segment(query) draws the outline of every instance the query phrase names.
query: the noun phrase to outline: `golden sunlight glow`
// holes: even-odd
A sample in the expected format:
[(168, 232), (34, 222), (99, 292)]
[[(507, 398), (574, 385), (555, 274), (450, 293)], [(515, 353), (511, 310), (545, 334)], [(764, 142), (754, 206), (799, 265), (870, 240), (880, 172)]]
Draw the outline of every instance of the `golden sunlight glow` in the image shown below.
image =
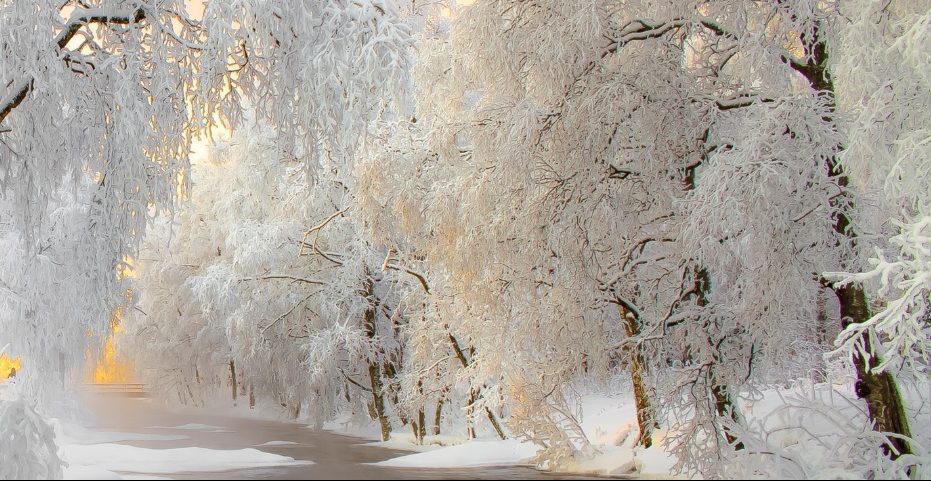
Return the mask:
[[(123, 306), (119, 306), (114, 311), (109, 322), (110, 331), (107, 336), (102, 350), (95, 361), (93, 369), (89, 371), (86, 377), (86, 382), (100, 384), (119, 384), (133, 382), (133, 367), (130, 361), (117, 354), (115, 344), (115, 336), (119, 333), (122, 316)], [(118, 271), (118, 279), (135, 278), (137, 274), (133, 267), (132, 259), (126, 256)], [(128, 289), (125, 294), (128, 301), (133, 296), (132, 290)], [(92, 358), (92, 353), (89, 349), (85, 355), (88, 359)]]
[[(138, 275), (133, 265), (132, 259), (128, 256), (124, 256), (123, 261), (117, 268), (117, 279), (123, 279), (127, 278), (132, 279), (138, 278)], [(132, 292), (127, 290), (127, 299), (131, 296)]]
[(17, 358), (13, 359), (9, 358), (5, 355), (0, 355), (0, 383), (4, 382), (7, 379), (14, 373), (14, 368), (17, 373), (21, 368), (21, 358)]
[[(119, 327), (118, 322), (111, 322), (112, 331), (106, 339), (102, 356), (98, 358), (94, 369), (88, 381), (99, 384), (128, 383), (132, 381), (132, 366), (128, 361), (117, 356), (114, 341), (114, 337), (119, 331)], [(113, 317), (118, 320), (118, 314)]]
[(210, 127), (210, 132), (201, 132), (192, 140), (190, 159), (192, 165), (206, 165), (209, 159), (210, 153), (210, 147), (214, 141), (225, 141), (232, 138), (232, 132), (230, 128), (219, 122), (213, 122)]
[[(459, 6), (471, 6), (475, 4), (477, 0), (456, 0), (455, 3)], [(445, 18), (451, 18), (453, 15), (452, 9), (449, 7), (443, 7), (441, 10), (441, 15)]]

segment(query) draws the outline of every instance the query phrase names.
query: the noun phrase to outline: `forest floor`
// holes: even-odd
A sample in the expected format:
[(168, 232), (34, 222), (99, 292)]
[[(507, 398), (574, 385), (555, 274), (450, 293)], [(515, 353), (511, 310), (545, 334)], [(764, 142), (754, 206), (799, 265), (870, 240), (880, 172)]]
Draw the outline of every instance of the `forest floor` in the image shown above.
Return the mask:
[[(637, 433), (634, 403), (630, 395), (581, 394), (578, 398), (579, 424), (590, 445), (584, 458), (561, 467), (564, 474), (541, 471), (533, 467), (537, 446), (514, 438), (499, 441), (488, 426), (478, 423), (479, 439), (466, 440), (464, 426), (443, 426), (443, 436), (427, 436), (423, 445), (416, 445), (409, 430), (397, 429), (388, 442), (380, 442), (375, 422), (356, 424), (347, 419), (316, 430), (300, 422), (282, 419), (277, 409), (259, 405), (252, 411), (247, 406), (200, 408), (170, 408), (153, 399), (84, 393), (83, 398), (71, 400), (81, 414), (70, 421), (52, 419), (67, 479), (349, 479), (353, 478), (382, 479), (533, 479), (603, 477), (634, 478), (663, 478), (672, 476), (675, 458), (666, 451), (668, 425), (656, 432), (652, 449), (635, 448)], [(743, 460), (762, 472), (797, 473), (798, 477), (865, 477), (845, 454), (858, 433), (869, 432), (862, 401), (853, 396), (850, 382), (816, 383), (802, 381), (791, 386), (775, 386), (742, 395), (741, 408), (747, 419), (749, 440), (760, 451), (778, 452), (779, 460), (750, 456)], [(903, 391), (912, 419), (931, 419), (931, 388), (926, 382)], [(912, 428), (918, 450), (931, 441), (931, 423), (914, 423)]]

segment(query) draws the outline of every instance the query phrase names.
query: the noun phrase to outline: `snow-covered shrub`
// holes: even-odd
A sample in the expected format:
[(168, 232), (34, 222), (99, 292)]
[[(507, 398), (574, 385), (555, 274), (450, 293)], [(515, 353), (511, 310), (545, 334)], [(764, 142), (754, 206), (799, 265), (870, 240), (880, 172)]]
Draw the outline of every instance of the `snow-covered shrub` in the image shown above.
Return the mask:
[(22, 400), (8, 401), (0, 401), (0, 479), (62, 479), (62, 463), (58, 455), (52, 428), (29, 404)]

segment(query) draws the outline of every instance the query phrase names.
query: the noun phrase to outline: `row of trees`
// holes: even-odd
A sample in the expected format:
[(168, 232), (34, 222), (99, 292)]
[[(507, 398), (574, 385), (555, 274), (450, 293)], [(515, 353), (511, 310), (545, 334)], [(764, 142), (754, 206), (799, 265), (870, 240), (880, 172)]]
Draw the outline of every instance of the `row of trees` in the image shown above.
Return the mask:
[[(409, 425), (418, 439), (440, 430), (445, 419), (530, 439), (545, 448), (540, 458), (557, 467), (590, 450), (575, 402), (579, 382), (600, 382), (629, 369), (637, 405), (640, 444), (648, 448), (659, 425), (671, 429), (666, 441), (684, 471), (721, 476), (731, 458), (759, 457), (758, 468), (780, 469), (761, 448), (747, 449), (753, 433), (741, 410), (741, 397), (764, 386), (828, 372), (824, 359), (845, 359), (880, 442), (870, 439), (848, 464), (854, 473), (902, 473), (927, 461), (922, 442), (913, 443), (899, 384), (926, 379), (928, 365), (929, 101), (927, 41), (931, 7), (927, 2), (687, 1), (492, 1), (442, 5), (357, 1), (211, 3), (197, 16), (179, 2), (141, 2), (42, 4), (33, 8), (49, 17), (47, 29), (12, 29), (54, 39), (37, 70), (13, 39), (4, 44), (2, 127), (10, 237), (26, 254), (9, 262), (45, 262), (40, 246), (61, 249), (61, 260), (47, 265), (74, 273), (39, 275), (30, 267), (14, 286), (40, 286), (16, 306), (41, 305), (41, 279), (93, 288), (68, 295), (95, 304), (77, 316), (43, 316), (75, 333), (57, 345), (25, 342), (18, 352), (78, 352), (84, 326), (104, 323), (103, 309), (123, 299), (112, 272), (127, 254), (139, 256), (141, 297), (123, 332), (153, 382), (194, 403), (229, 376), (255, 396), (271, 398), (320, 423), (352, 411), (379, 421), (383, 436)], [(213, 147), (212, 161), (191, 171), (187, 162), (192, 135), (218, 119), (233, 126), (233, 137)], [(170, 217), (156, 217), (151, 205), (171, 207), (178, 181), (195, 183), (191, 201)], [(77, 216), (39, 199), (51, 191), (75, 208)], [(4, 7), (4, 22), (35, 12), (21, 5)], [(80, 236), (66, 234), (45, 212), (59, 212)], [(13, 339), (36, 339), (11, 320)]]
[[(156, 254), (144, 281), (173, 273), (156, 288), (202, 312), (182, 324), (170, 309), (140, 323), (139, 330), (160, 326), (173, 334), (136, 336), (146, 346), (183, 335), (197, 341), (175, 348), (221, 359), (179, 357), (178, 373), (213, 365), (216, 379), (226, 378), (227, 358), (240, 360), (240, 377), (294, 407), (309, 406), (316, 421), (326, 421), (347, 409), (379, 419), (384, 439), (400, 425), (410, 425), (421, 440), (429, 417), (437, 434), (443, 417), (463, 413), (470, 424), (486, 422), (504, 437), (498, 414), (505, 414), (510, 431), (546, 447), (541, 457), (556, 466), (589, 449), (573, 398), (580, 379), (605, 380), (621, 367), (631, 370), (642, 446), (649, 447), (659, 423), (677, 420), (669, 444), (684, 469), (714, 476), (743, 444), (740, 395), (770, 383), (826, 374), (825, 353), (847, 356), (875, 429), (890, 436), (882, 449), (904, 467), (913, 464), (907, 414), (894, 376), (924, 373), (927, 365), (927, 283), (920, 274), (926, 207), (927, 118), (904, 106), (926, 103), (926, 59), (921, 52), (928, 7), (909, 4), (827, 6), (787, 2), (514, 3), (485, 2), (428, 18), (417, 37), (413, 117), (370, 126), (369, 139), (350, 154), (314, 162), (311, 177), (299, 178), (304, 153), (284, 150), (273, 126), (265, 134), (239, 133), (215, 150), (215, 163), (195, 172), (205, 179), (188, 215), (198, 215), (200, 225), (182, 219), (179, 229), (207, 236), (173, 245), (172, 252), (202, 252), (195, 260), (167, 262)], [(889, 221), (904, 214), (912, 224), (900, 235)], [(873, 251), (902, 259), (867, 264)], [(143, 298), (148, 313), (169, 301)], [(894, 300), (874, 317), (863, 284), (876, 306)], [(896, 180), (913, 171), (911, 188)], [(882, 286), (860, 282), (887, 275)], [(191, 383), (192, 373), (170, 381)], [(882, 115), (882, 135), (873, 134)]]

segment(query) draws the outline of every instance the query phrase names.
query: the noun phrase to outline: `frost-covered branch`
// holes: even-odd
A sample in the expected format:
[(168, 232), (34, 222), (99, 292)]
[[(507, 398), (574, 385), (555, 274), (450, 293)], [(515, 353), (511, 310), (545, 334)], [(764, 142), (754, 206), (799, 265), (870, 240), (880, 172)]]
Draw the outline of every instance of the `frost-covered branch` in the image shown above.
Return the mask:
[[(873, 257), (868, 260), (873, 269), (858, 273), (828, 272), (824, 276), (837, 280), (836, 285), (840, 287), (855, 283), (874, 287), (878, 299), (884, 303), (883, 307), (866, 322), (850, 325), (841, 332), (836, 342), (838, 349), (835, 353), (842, 353), (852, 356), (855, 352), (866, 358), (879, 357), (883, 361), (875, 365), (874, 370), (878, 372), (889, 370), (897, 371), (905, 367), (921, 372), (927, 370), (931, 364), (931, 286), (931, 215), (924, 213), (904, 222), (896, 222), (900, 232), (888, 240), (889, 246), (885, 252), (877, 247)], [(868, 352), (863, 343), (867, 336), (874, 339), (872, 352)], [(922, 210), (927, 212), (931, 207), (926, 207)]]
[[(145, 17), (145, 12), (141, 7), (134, 10), (118, 11), (113, 11), (106, 9), (86, 9), (80, 8), (76, 10), (57, 36), (51, 42), (63, 50), (81, 29), (92, 24), (106, 24), (127, 25), (141, 22)], [(6, 117), (27, 98), (35, 79), (27, 78), (18, 81), (5, 97), (0, 100), (0, 124), (2, 124)]]

